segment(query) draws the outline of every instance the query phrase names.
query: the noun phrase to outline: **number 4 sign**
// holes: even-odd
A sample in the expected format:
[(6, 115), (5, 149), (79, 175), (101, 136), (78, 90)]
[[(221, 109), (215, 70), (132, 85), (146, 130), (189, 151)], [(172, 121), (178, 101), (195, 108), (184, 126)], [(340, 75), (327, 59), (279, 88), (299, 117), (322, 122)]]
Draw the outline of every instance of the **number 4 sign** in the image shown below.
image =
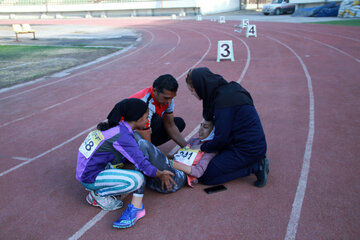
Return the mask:
[(246, 37), (252, 36), (257, 37), (256, 26), (257, 25), (248, 25), (246, 31)]
[(218, 41), (217, 61), (218, 62), (223, 59), (229, 59), (232, 61), (234, 61), (233, 47), (232, 42), (231, 40), (227, 40), (225, 41)]

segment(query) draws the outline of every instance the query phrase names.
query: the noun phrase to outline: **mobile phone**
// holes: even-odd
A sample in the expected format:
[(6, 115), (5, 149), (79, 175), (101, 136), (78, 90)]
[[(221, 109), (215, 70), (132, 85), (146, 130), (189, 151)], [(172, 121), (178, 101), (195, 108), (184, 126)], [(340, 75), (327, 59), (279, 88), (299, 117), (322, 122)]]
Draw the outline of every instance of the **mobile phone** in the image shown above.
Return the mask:
[(227, 190), (227, 188), (223, 185), (217, 185), (217, 186), (205, 188), (204, 191), (208, 194), (209, 194), (221, 191)]

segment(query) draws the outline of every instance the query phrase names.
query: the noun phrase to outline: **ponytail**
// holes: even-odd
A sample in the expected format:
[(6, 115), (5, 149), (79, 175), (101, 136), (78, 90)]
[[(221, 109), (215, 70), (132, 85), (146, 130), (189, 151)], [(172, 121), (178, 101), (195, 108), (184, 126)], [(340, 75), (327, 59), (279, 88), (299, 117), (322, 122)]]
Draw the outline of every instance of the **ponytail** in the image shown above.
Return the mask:
[(97, 129), (101, 131), (105, 131), (119, 124), (117, 123), (118, 124), (111, 122), (107, 121), (109, 122), (101, 122), (97, 125)]

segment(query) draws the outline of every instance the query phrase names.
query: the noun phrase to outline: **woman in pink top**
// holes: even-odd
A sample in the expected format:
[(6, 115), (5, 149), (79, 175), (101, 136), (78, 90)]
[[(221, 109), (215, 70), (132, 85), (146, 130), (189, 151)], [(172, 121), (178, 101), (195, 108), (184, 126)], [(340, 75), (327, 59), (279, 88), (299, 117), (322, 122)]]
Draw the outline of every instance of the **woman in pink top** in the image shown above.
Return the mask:
[(213, 139), (214, 135), (215, 129), (211, 121), (206, 121), (204, 118), (200, 125), (199, 132), (198, 130), (199, 138), (194, 137), (189, 140), (187, 146), (192, 150), (199, 150), (193, 164), (190, 166), (177, 161), (176, 160), (176, 153), (172, 166), (176, 169), (180, 170), (184, 172), (188, 175), (188, 183), (191, 187), (192, 183), (197, 183), (197, 178), (201, 177), (205, 171), (210, 161), (217, 153), (206, 153), (201, 151), (200, 148), (201, 144), (212, 139)]

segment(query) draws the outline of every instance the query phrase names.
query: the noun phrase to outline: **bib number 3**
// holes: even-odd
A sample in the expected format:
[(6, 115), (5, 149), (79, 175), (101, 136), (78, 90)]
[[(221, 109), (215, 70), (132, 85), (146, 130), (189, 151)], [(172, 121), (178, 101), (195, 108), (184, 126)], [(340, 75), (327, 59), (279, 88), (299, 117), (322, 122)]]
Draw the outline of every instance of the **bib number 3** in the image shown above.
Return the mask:
[(88, 135), (80, 147), (79, 150), (86, 158), (88, 158), (93, 154), (97, 147), (104, 139), (104, 137), (100, 130), (96, 130), (94, 131), (89, 133)]

